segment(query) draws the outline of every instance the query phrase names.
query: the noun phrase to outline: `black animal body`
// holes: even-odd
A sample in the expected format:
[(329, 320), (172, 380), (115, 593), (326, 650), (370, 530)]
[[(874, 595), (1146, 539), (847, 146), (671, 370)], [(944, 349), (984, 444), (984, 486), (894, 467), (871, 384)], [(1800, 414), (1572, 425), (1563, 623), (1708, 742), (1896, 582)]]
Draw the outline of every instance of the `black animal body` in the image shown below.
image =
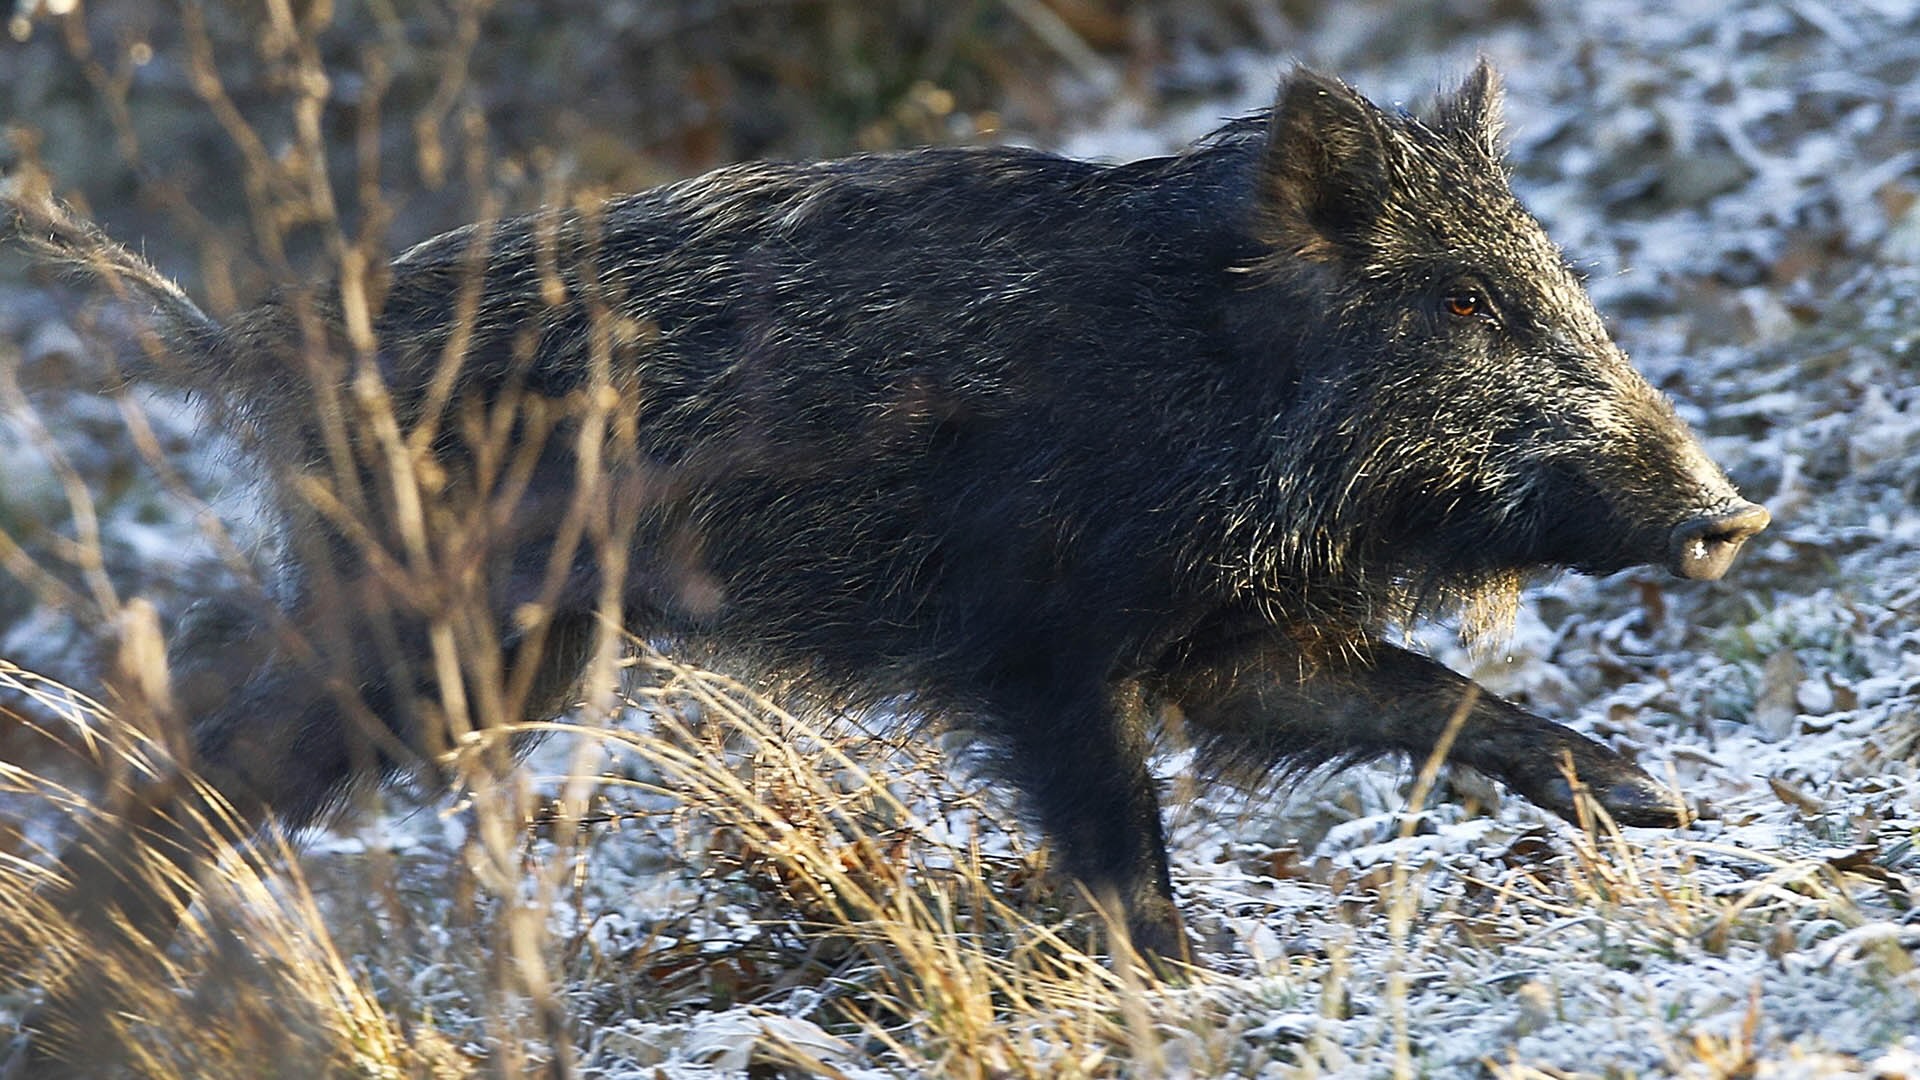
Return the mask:
[[(566, 705), (610, 613), (632, 633), (780, 679), (838, 703), (879, 705), (974, 732), (1075, 876), (1150, 956), (1184, 956), (1148, 753), (1152, 720), (1174, 708), (1213, 759), (1261, 772), (1389, 754), (1424, 756), (1463, 709), (1451, 756), (1562, 816), (1576, 807), (1564, 766), (1622, 823), (1672, 824), (1684, 811), (1641, 770), (1608, 748), (1499, 699), (1386, 637), (1409, 618), (1451, 612), (1497, 628), (1526, 574), (1556, 567), (1597, 574), (1650, 563), (1687, 578), (1716, 578), (1769, 515), (1743, 499), (1609, 337), (1566, 259), (1510, 192), (1497, 147), (1499, 86), (1486, 66), (1422, 113), (1385, 112), (1336, 79), (1296, 69), (1272, 107), (1169, 157), (1102, 165), (1019, 148), (936, 149), (808, 164), (749, 163), (601, 204), (467, 227), (420, 244), (390, 264), (385, 291), (289, 290), (224, 323), (205, 316), (148, 264), (47, 203), (14, 200), (22, 237), (146, 305), (159, 344), (130, 374), (202, 390), (226, 411), (269, 477), (285, 528), (280, 593), (269, 607), (212, 599), (189, 616), (173, 659), (195, 682), (190, 765), (251, 820), (315, 821), (355, 782), (414, 770), (466, 727), (551, 714)], [(76, 908), (131, 947), (165, 941), (187, 897), (113, 882), (119, 847), (92, 842), (66, 855)], [(201, 858), (194, 837), (157, 809), (132, 819), (183, 867)]]

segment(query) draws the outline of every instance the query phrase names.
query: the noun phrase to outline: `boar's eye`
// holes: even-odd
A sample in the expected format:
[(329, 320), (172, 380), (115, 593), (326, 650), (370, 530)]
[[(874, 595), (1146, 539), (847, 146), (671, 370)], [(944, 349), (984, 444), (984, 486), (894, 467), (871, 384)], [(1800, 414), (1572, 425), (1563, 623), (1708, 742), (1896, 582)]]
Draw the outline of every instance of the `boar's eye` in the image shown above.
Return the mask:
[(1490, 309), (1483, 294), (1469, 289), (1456, 289), (1443, 297), (1442, 303), (1447, 313), (1452, 316), (1464, 319), (1484, 316), (1490, 313)]
[(1490, 325), (1500, 322), (1500, 307), (1491, 291), (1477, 277), (1463, 277), (1453, 280), (1438, 291), (1438, 309), (1443, 316), (1462, 322), (1469, 321)]

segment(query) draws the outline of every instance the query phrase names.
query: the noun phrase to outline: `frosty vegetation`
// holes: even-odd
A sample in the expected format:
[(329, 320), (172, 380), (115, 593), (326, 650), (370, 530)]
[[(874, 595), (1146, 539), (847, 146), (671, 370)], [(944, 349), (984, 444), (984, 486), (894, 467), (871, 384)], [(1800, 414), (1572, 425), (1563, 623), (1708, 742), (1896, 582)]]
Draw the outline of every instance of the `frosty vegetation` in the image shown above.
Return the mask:
[[(173, 983), (144, 989), (118, 1030), (151, 1075), (992, 1076), (1920, 1076), (1920, 927), (1911, 896), (1920, 874), (1920, 61), (1920, 6), (1906, 0), (1450, 4), (1415, 18), (1388, 4), (1262, 6), (1262, 47), (1170, 49), (1153, 76), (1186, 96), (1142, 94), (1054, 2), (1006, 2), (1061, 70), (1050, 85), (1072, 123), (995, 135), (1115, 160), (1165, 151), (1270, 99), (1278, 71), (1296, 58), (1339, 73), (1378, 100), (1416, 101), (1487, 55), (1506, 73), (1514, 186), (1581, 266), (1618, 339), (1775, 521), (1719, 584), (1679, 583), (1650, 571), (1537, 583), (1505, 648), (1469, 654), (1443, 625), (1421, 629), (1422, 644), (1492, 689), (1626, 751), (1699, 803), (1704, 819), (1684, 831), (1572, 829), (1470, 777), (1367, 767), (1256, 793), (1192, 786), (1178, 747), (1160, 762), (1180, 800), (1170, 819), (1176, 886), (1207, 970), (1183, 985), (1148, 986), (1086, 954), (1098, 937), (999, 799), (924, 747), (867, 735), (859, 718), (791, 718), (749, 688), (635, 647), (623, 691), (570, 717), (582, 726), (504, 780), (477, 766), (457, 801), (385, 795), (287, 859), (270, 843), (225, 870), (173, 957)], [(34, 730), (92, 710), (28, 671), (85, 689), (101, 676), (88, 611), (148, 596), (163, 620), (235, 571), (249, 540), (247, 477), (198, 429), (194, 403), (160, 395), (108, 396), (96, 357), (115, 320), (35, 278), (0, 276), (0, 560), (15, 577), (0, 582), (0, 870), (24, 882), (74, 810), (64, 787), (76, 775)], [(0, 1012), (18, 1017), (34, 991), (0, 982)]]

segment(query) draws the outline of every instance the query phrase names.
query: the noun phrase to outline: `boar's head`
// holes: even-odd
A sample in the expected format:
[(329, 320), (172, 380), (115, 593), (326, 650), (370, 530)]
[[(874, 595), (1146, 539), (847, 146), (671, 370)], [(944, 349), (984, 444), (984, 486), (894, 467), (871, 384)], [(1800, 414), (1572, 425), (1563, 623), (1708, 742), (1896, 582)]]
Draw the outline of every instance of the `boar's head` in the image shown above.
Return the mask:
[(1613, 342), (1567, 259), (1512, 194), (1501, 159), (1499, 78), (1484, 61), (1460, 88), (1417, 116), (1381, 110), (1340, 81), (1301, 70), (1289, 75), (1271, 115), (1253, 197), (1261, 263), (1252, 272), (1294, 366), (1275, 472), (1301, 530), (1294, 543), (1346, 551), (1346, 558), (1396, 566), (1398, 574), (1449, 582), (1509, 579), (1533, 566), (1562, 566), (1596, 574), (1651, 563), (1688, 579), (1718, 579), (1744, 541), (1768, 525), (1768, 511), (1742, 498), (1661, 394), (1648, 384)]

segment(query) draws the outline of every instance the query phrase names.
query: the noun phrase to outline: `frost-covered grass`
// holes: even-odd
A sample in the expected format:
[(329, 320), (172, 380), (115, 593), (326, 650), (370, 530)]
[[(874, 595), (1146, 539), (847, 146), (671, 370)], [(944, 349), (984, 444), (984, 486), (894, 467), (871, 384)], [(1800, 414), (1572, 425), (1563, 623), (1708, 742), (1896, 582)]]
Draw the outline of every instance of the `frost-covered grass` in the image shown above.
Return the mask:
[[(1684, 831), (1572, 829), (1461, 775), (1416, 801), (1418, 768), (1360, 768), (1274, 792), (1192, 789), (1177, 746), (1166, 755), (1176, 882), (1206, 970), (1161, 986), (1093, 955), (1103, 937), (1075, 896), (1063, 895), (998, 793), (941, 764), (933, 746), (869, 735), (854, 718), (794, 718), (748, 689), (638, 650), (623, 693), (503, 778), (476, 751), (459, 800), (385, 796), (285, 865), (270, 846), (226, 861), (161, 980), (127, 980), (121, 1033), (165, 1075), (497, 1075), (544, 1071), (622, 1078), (773, 1074), (1023, 1076), (1920, 1076), (1920, 927), (1911, 896), (1920, 872), (1920, 83), (1920, 7), (1902, 0), (1807, 4), (1594, 1), (1579, 5), (1467, 5), (1441, 19), (1365, 2), (1293, 17), (1294, 55), (1340, 72), (1377, 97), (1416, 100), (1487, 52), (1508, 74), (1516, 184), (1581, 266), (1622, 341), (1777, 522), (1717, 585), (1676, 584), (1650, 572), (1539, 583), (1507, 648), (1472, 656), (1440, 626), (1413, 635), (1489, 687), (1609, 741), (1685, 791), (1705, 816)], [(0, 530), (38, 552), (97, 517), (100, 574), (171, 606), (222, 576), (219, 548), (133, 447), (123, 406), (98, 394), (69, 310), (17, 285), (0, 294), (0, 350), (31, 415), (9, 420)], [(1163, 112), (1121, 101), (1109, 117), (1048, 141), (1080, 154), (1156, 153), (1264, 100), (1285, 57), (1229, 52), (1170, 60), (1186, 83), (1239, 89)], [(10, 853), (31, 856), (70, 810), (65, 756), (15, 725), (0, 730), (0, 785)], [(85, 573), (29, 596), (0, 595), (0, 655), (80, 681), (96, 666), (72, 617), (46, 598), (93, 581)], [(192, 406), (156, 397), (131, 402), (197, 497), (240, 487), (226, 459), (201, 453)], [(0, 878), (0, 911), (21, 912), (36, 870), (11, 860)], [(244, 497), (221, 493), (215, 515), (245, 528)], [(30, 925), (57, 945), (61, 912), (33, 910)], [(0, 1004), (17, 1012), (32, 995), (15, 987)]]

